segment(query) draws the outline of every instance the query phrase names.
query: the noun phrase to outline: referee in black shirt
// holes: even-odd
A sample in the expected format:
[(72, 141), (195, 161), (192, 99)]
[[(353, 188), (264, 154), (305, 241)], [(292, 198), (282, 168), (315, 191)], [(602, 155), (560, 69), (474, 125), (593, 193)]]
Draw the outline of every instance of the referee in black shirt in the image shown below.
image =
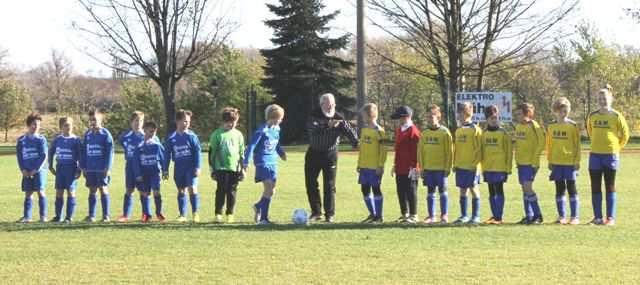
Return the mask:
[(322, 203), (319, 190), (318, 177), (322, 170), (323, 176), (323, 186), (325, 221), (332, 224), (335, 211), (335, 200), (338, 147), (341, 135), (346, 136), (350, 141), (355, 149), (358, 145), (358, 140), (356, 132), (341, 114), (336, 113), (335, 108), (335, 97), (331, 94), (325, 94), (320, 97), (320, 109), (313, 110), (307, 123), (307, 129), (310, 142), (305, 158), (305, 182), (307, 194), (312, 213), (310, 217), (310, 222), (317, 222), (321, 220), (322, 212), (321, 213)]

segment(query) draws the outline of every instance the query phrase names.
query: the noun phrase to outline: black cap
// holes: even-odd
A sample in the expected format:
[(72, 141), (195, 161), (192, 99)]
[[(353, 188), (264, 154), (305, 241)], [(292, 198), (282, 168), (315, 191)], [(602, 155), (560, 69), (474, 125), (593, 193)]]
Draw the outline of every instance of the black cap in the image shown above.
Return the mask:
[(410, 107), (406, 106), (401, 106), (391, 115), (391, 119), (398, 119), (402, 117), (408, 117), (412, 116), (412, 110)]

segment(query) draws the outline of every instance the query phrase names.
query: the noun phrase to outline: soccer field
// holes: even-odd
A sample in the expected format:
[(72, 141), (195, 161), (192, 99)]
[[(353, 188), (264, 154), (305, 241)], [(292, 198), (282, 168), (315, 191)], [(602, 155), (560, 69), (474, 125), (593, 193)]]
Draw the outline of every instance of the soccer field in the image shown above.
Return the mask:
[[(577, 226), (561, 226), (552, 224), (556, 216), (553, 185), (548, 180), (548, 170), (542, 168), (535, 183), (547, 223), (539, 226), (514, 225), (522, 217), (522, 195), (514, 175), (505, 187), (507, 197), (505, 218), (507, 223), (499, 226), (408, 226), (391, 223), (399, 214), (395, 184), (389, 173), (392, 163), (388, 163), (383, 183), (386, 222), (382, 225), (364, 225), (357, 223), (366, 216), (355, 172), (356, 154), (342, 152), (339, 162), (336, 225), (293, 226), (289, 221), (292, 210), (299, 207), (308, 208), (304, 186), (303, 164), (304, 152), (289, 153), (289, 161), (281, 163), (278, 193), (272, 205), (272, 217), (279, 225), (264, 227), (251, 224), (251, 205), (260, 197), (261, 185), (253, 183), (253, 173), (239, 186), (235, 225), (212, 225), (214, 184), (207, 176), (200, 179), (204, 223), (179, 224), (172, 222), (177, 216), (175, 189), (172, 182), (163, 182), (164, 207), (169, 224), (91, 224), (75, 223), (70, 225), (38, 224), (23, 225), (13, 223), (22, 213), (23, 196), (19, 189), (20, 179), (14, 156), (0, 156), (0, 283), (148, 283), (181, 284), (204, 283), (316, 284), (353, 283), (384, 284), (420, 283), (485, 283), (636, 284), (640, 282), (640, 225), (638, 216), (640, 197), (636, 190), (640, 166), (640, 154), (623, 154), (621, 170), (618, 175), (619, 204), (617, 225), (613, 227), (583, 225)], [(112, 174), (112, 219), (120, 215), (123, 195), (123, 156), (119, 154)], [(585, 155), (578, 183), (583, 224), (591, 219), (590, 193)], [(80, 187), (76, 220), (81, 220), (87, 213), (87, 190)], [(450, 218), (455, 219), (459, 212), (457, 191), (450, 188)], [(489, 215), (486, 185), (482, 185), (482, 216), (485, 220)], [(424, 218), (426, 191), (422, 186), (419, 191), (419, 216)], [(53, 177), (49, 176), (48, 198), (51, 218), (53, 210)], [(133, 217), (141, 216), (137, 197)]]

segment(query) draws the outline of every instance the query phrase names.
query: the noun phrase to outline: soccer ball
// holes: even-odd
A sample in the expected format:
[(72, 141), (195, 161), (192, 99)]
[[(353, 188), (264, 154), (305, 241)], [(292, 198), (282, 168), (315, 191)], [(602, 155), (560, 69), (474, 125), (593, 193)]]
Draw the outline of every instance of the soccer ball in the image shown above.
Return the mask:
[(293, 210), (292, 218), (292, 222), (297, 225), (306, 225), (308, 222), (308, 214), (306, 210), (301, 208), (300, 208)]

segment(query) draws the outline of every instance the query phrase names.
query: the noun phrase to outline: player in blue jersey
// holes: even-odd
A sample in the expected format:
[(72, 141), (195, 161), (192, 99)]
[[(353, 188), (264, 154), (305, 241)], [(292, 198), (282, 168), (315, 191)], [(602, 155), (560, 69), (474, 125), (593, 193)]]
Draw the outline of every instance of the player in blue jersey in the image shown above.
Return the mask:
[(112, 167), (114, 155), (113, 150), (113, 139), (111, 134), (107, 129), (102, 127), (104, 115), (99, 110), (92, 110), (88, 113), (89, 117), (89, 130), (85, 133), (82, 146), (82, 151), (80, 159), (80, 166), (86, 180), (86, 186), (91, 191), (88, 198), (89, 208), (89, 213), (84, 222), (96, 222), (97, 193), (100, 192), (101, 196), (102, 216), (102, 222), (110, 222), (110, 200), (108, 188), (110, 181), (110, 172)]
[(178, 222), (187, 222), (187, 205), (186, 192), (189, 192), (190, 201), (192, 209), (192, 217), (194, 222), (199, 222), (200, 218), (198, 213), (200, 201), (197, 189), (197, 184), (201, 166), (201, 148), (199, 140), (196, 134), (189, 129), (192, 115), (191, 111), (180, 109), (176, 114), (176, 131), (170, 134), (165, 141), (165, 162), (163, 166), (163, 176), (168, 178), (168, 171), (171, 160), (175, 162), (174, 169), (174, 179), (178, 192), (177, 198), (178, 202), (179, 213)]
[[(77, 184), (77, 180), (81, 174), (79, 166), (82, 144), (81, 139), (73, 134), (73, 119), (70, 117), (63, 117), (59, 119), (59, 126), (61, 134), (55, 137), (49, 149), (48, 162), (50, 171), (55, 177), (55, 187), (56, 191), (55, 204), (55, 215), (51, 222), (63, 222), (62, 210), (64, 205), (64, 193), (67, 192), (67, 206), (64, 221), (68, 223), (72, 222), (76, 206), (76, 199), (75, 192)], [(55, 157), (56, 161), (55, 168), (53, 161)]]
[(123, 214), (116, 220), (119, 222), (124, 223), (128, 222), (131, 216), (133, 208), (133, 193), (136, 187), (136, 178), (133, 169), (135, 149), (144, 141), (144, 134), (142, 128), (144, 121), (144, 113), (139, 111), (133, 111), (130, 117), (130, 123), (131, 129), (120, 136), (117, 143), (124, 149), (126, 162), (125, 165), (125, 186), (126, 190), (123, 202)]
[(261, 198), (253, 207), (255, 214), (255, 222), (259, 224), (271, 224), (269, 217), (269, 207), (275, 191), (277, 177), (278, 157), (286, 161), (286, 154), (280, 144), (280, 124), (284, 117), (284, 109), (278, 105), (272, 104), (266, 108), (265, 113), (266, 123), (257, 128), (252, 137), (247, 147), (244, 155), (243, 166), (245, 172), (249, 165), (249, 162), (252, 156), (256, 168), (255, 173), (255, 183), (262, 182), (264, 191)]
[(22, 174), (22, 190), (25, 195), (23, 212), (23, 216), (16, 222), (23, 223), (29, 223), (33, 221), (32, 214), (33, 194), (37, 191), (39, 198), (39, 208), (40, 222), (47, 222), (47, 200), (45, 194), (45, 190), (47, 179), (47, 170), (46, 166), (47, 160), (47, 141), (45, 137), (39, 134), (42, 119), (40, 115), (36, 113), (32, 113), (27, 117), (26, 122), (28, 129), (27, 133), (21, 136), (18, 140), (16, 147), (16, 152), (18, 164)]
[(154, 201), (156, 208), (156, 216), (159, 221), (164, 222), (165, 218), (162, 212), (162, 199), (160, 193), (160, 185), (161, 173), (165, 158), (165, 152), (164, 148), (156, 138), (156, 133), (157, 127), (155, 123), (151, 122), (146, 122), (143, 127), (144, 131), (144, 141), (135, 149), (132, 165), (140, 193), (140, 197), (143, 215), (142, 216), (142, 222), (146, 223), (151, 220), (150, 203), (150, 194), (153, 193)]

